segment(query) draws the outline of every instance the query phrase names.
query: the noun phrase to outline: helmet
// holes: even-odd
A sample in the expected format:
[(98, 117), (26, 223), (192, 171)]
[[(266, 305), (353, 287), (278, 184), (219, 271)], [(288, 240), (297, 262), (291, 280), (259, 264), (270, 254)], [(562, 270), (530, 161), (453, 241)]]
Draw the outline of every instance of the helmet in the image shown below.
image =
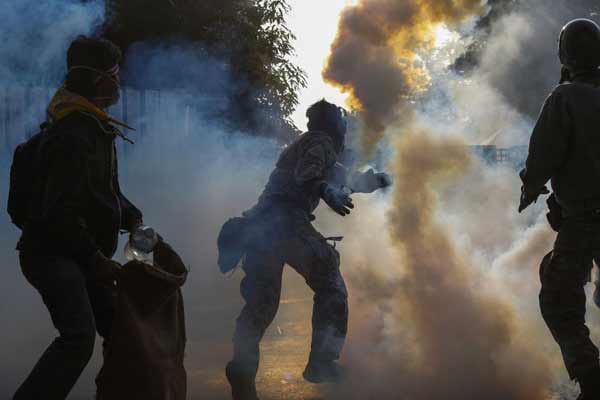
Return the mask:
[(328, 134), (333, 140), (337, 151), (341, 153), (343, 151), (347, 129), (346, 114), (345, 110), (334, 104), (330, 103), (323, 99), (309, 107), (306, 113), (308, 120), (308, 127), (309, 131), (322, 131)]
[(559, 57), (562, 64), (565, 67), (571, 72), (581, 72), (595, 69), (600, 66), (600, 28), (594, 21), (587, 19), (575, 19), (564, 26), (559, 37)]

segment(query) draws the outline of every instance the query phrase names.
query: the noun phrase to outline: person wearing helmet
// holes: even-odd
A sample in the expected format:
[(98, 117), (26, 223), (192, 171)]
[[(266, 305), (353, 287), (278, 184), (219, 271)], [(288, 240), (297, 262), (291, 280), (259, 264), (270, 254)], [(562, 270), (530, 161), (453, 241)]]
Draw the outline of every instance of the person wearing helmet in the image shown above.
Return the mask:
[(525, 168), (520, 174), (523, 184), (519, 213), (538, 199), (540, 195), (549, 193), (545, 186), (549, 180), (554, 192), (548, 201), (550, 208), (549, 221), (558, 234), (553, 251), (546, 255), (542, 262), (540, 274), (542, 287), (539, 298), (542, 315), (553, 336), (559, 344), (570, 378), (579, 382), (581, 389), (580, 400), (600, 399), (600, 369), (598, 349), (590, 339), (590, 332), (585, 323), (586, 303), (585, 285), (589, 282), (594, 259), (600, 255), (600, 134), (600, 70), (600, 28), (595, 22), (585, 19), (578, 19), (566, 24), (560, 35), (559, 54), (562, 65), (562, 83), (554, 89), (545, 103), (531, 137), (528, 157)]
[[(344, 182), (355, 187), (343, 188), (339, 178), (333, 179), (333, 175), (339, 176), (338, 160), (344, 149), (346, 124), (343, 111), (335, 105), (322, 100), (311, 106), (307, 112), (309, 130), (283, 151), (256, 206), (244, 213), (245, 229), (243, 270), (246, 274), (241, 284), (241, 291), (246, 303), (238, 319), (234, 337), (234, 357), (227, 365), (226, 375), (231, 385), (234, 400), (257, 400), (255, 378), (259, 363), (259, 343), (278, 310), (284, 264), (288, 264), (303, 276), (315, 294), (312, 322), (312, 345), (308, 363), (303, 375), (306, 380), (315, 383), (340, 380), (340, 369), (336, 362), (340, 355), (347, 331), (348, 312), (347, 291), (340, 270), (340, 256), (333, 245), (312, 226), (313, 213), (322, 199), (334, 211), (342, 216), (348, 215), (354, 206), (350, 195), (353, 191), (371, 192), (389, 185), (391, 181), (387, 174), (370, 172), (363, 174), (354, 174)], [(219, 246), (220, 260), (228, 259), (224, 246)], [(233, 259), (232, 266), (243, 256), (239, 254)], [(226, 223), (219, 238), (233, 235), (224, 234)], [(220, 265), (224, 271), (231, 269)]]

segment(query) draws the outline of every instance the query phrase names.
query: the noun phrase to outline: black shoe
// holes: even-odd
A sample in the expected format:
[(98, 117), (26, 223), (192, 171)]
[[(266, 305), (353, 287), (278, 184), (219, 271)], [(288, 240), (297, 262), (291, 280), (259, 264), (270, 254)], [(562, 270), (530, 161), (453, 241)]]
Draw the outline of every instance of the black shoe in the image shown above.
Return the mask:
[(581, 393), (577, 400), (600, 400), (600, 368), (592, 370), (587, 374), (578, 379), (581, 391)]
[(233, 400), (259, 400), (256, 390), (254, 377), (250, 374), (240, 368), (232, 361), (227, 364), (226, 369), (226, 376), (232, 388), (232, 396)]
[(336, 362), (331, 360), (329, 361), (309, 361), (303, 373), (304, 379), (312, 383), (323, 383), (327, 382), (338, 383), (344, 378), (344, 369)]

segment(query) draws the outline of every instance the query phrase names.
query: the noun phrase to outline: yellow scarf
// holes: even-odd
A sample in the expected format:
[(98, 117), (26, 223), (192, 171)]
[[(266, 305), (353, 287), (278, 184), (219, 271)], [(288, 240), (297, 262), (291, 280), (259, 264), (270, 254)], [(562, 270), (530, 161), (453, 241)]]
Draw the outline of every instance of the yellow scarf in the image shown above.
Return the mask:
[(85, 98), (62, 87), (55, 94), (50, 102), (47, 110), (49, 121), (53, 123), (62, 119), (74, 112), (81, 111), (86, 112), (93, 115), (103, 122), (111, 123), (132, 130), (136, 130), (124, 122), (111, 116), (105, 111), (95, 105)]

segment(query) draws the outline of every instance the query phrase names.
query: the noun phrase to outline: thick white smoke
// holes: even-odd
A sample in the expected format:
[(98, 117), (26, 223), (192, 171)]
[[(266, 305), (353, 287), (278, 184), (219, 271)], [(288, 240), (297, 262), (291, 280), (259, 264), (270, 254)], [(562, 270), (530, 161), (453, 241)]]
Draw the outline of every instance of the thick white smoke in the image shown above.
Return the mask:
[[(473, 157), (467, 157), (459, 170), (448, 175), (458, 146), (489, 144), (505, 147), (526, 145), (535, 118), (523, 104), (541, 103), (559, 77), (560, 69), (556, 57), (555, 39), (558, 35), (559, 7), (534, 2), (494, 22), (489, 42), (476, 69), (467, 77), (460, 77), (429, 63), (439, 61), (440, 49), (420, 48), (419, 57), (429, 72), (431, 80), (428, 92), (401, 109), (404, 115), (395, 126), (388, 124), (388, 135), (401, 137), (395, 157), (396, 171), (411, 171), (396, 177), (395, 196), (387, 206), (389, 218), (376, 225), (359, 224), (347, 227), (372, 247), (372, 232), (390, 232), (395, 240), (372, 252), (369, 246), (346, 249), (344, 254), (358, 321), (353, 326), (354, 339), (347, 354), (357, 384), (342, 393), (347, 396), (359, 393), (385, 399), (405, 398), (521, 398), (525, 399), (570, 398), (572, 385), (562, 385), (566, 378), (558, 350), (539, 315), (537, 296), (539, 289), (538, 268), (543, 255), (551, 249), (554, 235), (545, 222), (543, 200), (522, 215), (516, 214), (520, 185), (516, 167), (508, 164), (493, 167)], [(386, 1), (366, 0), (345, 15), (359, 14), (366, 9), (375, 10)], [(363, 70), (352, 87), (368, 87), (368, 72)], [(332, 52), (348, 50), (341, 34)], [(468, 25), (449, 24), (448, 28), (468, 32)], [(535, 60), (536, 71), (514, 66), (528, 66), (528, 60)], [(592, 325), (596, 324), (595, 308), (591, 308), (589, 314)], [(371, 264), (360, 254), (377, 254)], [(342, 20), (341, 33), (354, 26)], [(415, 114), (415, 118), (405, 118), (407, 107)], [(545, 27), (541, 16), (553, 17)], [(524, 80), (534, 81), (532, 85), (518, 86)], [(467, 385), (460, 384), (465, 376), (472, 378)], [(463, 144), (451, 142), (458, 136)], [(449, 52), (450, 63), (456, 55)], [(369, 202), (364, 207), (377, 207)], [(536, 63), (542, 59), (553, 62)]]

